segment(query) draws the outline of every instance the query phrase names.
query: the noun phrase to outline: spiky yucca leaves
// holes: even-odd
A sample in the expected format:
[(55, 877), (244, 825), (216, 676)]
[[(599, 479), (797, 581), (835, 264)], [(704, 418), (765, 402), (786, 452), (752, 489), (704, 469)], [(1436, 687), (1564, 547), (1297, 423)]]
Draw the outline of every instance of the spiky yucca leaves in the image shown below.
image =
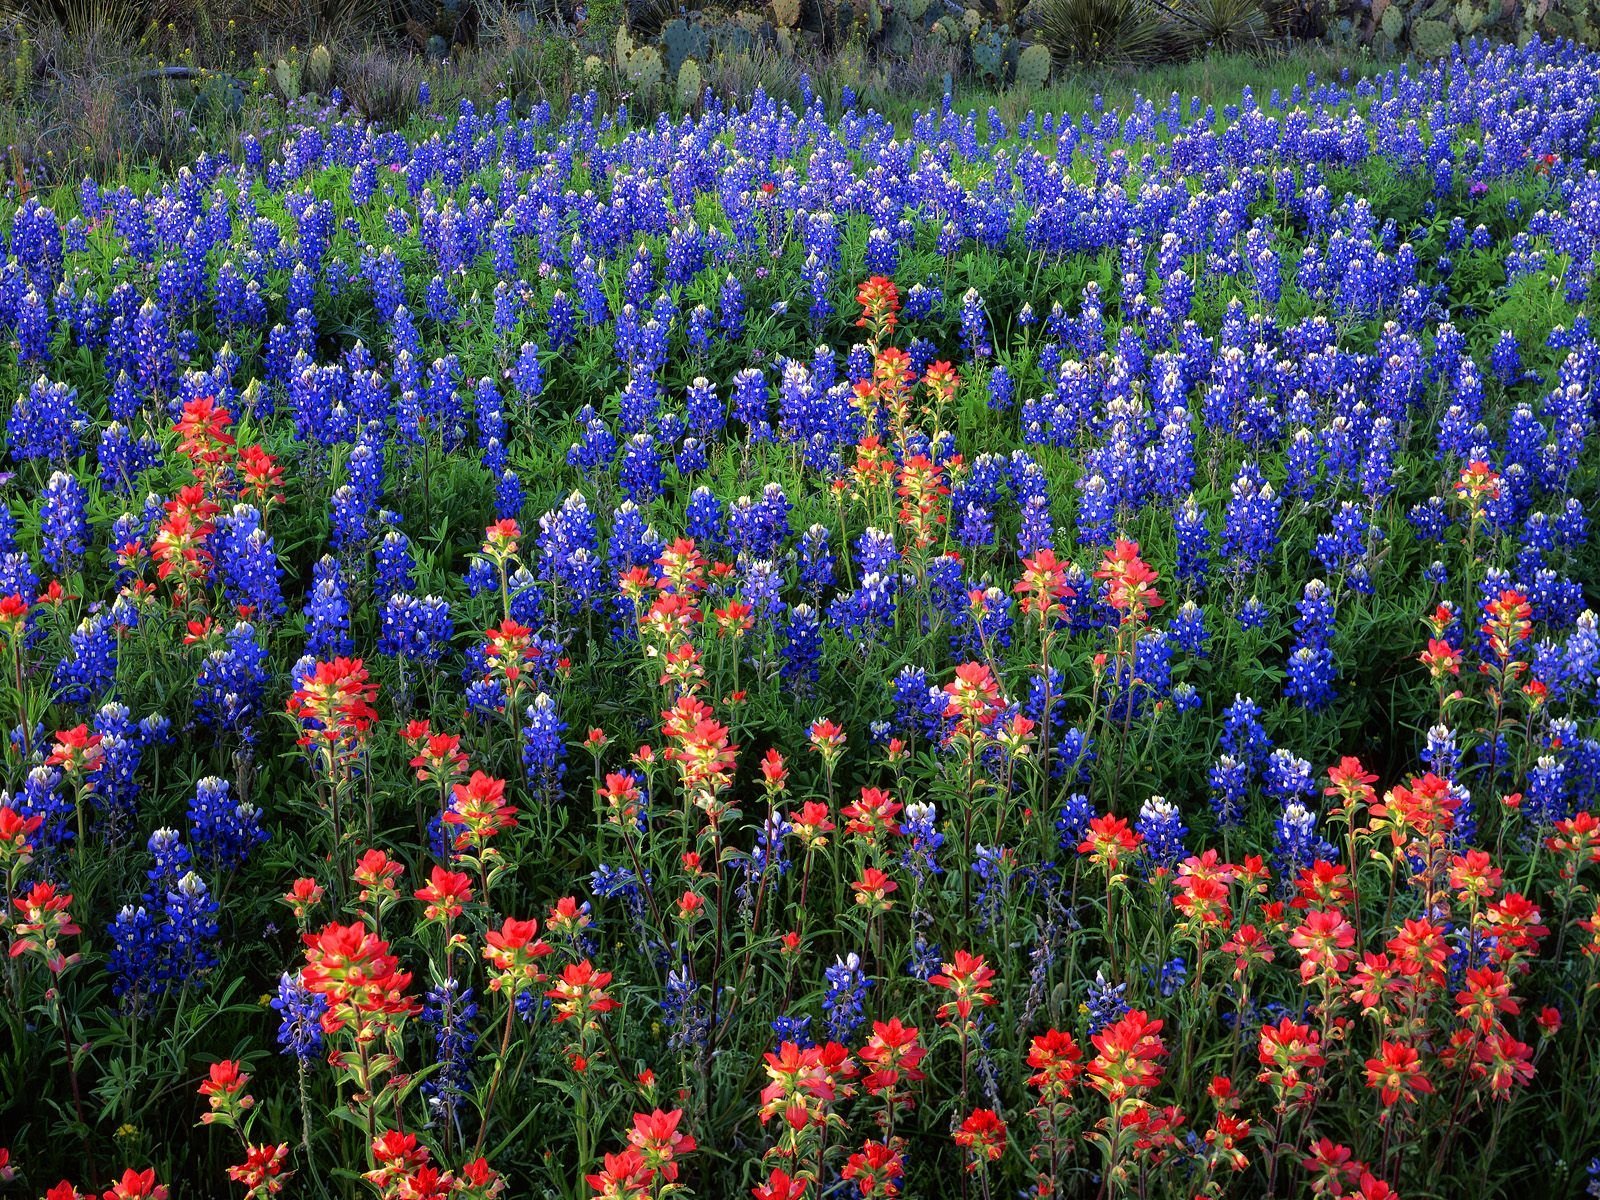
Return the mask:
[(0, 22), (18, 25), (25, 30), (36, 31), (42, 26), (56, 26), (74, 38), (102, 39), (115, 43), (131, 42), (161, 16), (161, 6), (144, 0), (0, 0)]
[(1268, 16), (1260, 0), (1179, 0), (1173, 5), (1172, 13), (1176, 34), (1191, 48), (1201, 50), (1209, 48), (1228, 53), (1248, 52), (1258, 49), (1270, 34), (1270, 25)]
[(1151, 61), (1159, 52), (1161, 37), (1160, 21), (1146, 0), (1043, 0), (1038, 17), (1040, 38), (1058, 61), (1099, 64), (1137, 64)]

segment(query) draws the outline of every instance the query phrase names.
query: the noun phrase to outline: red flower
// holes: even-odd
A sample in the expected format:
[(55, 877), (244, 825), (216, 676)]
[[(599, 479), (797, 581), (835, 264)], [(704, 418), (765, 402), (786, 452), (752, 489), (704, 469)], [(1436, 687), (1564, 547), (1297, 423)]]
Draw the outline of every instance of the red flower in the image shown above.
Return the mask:
[(552, 988), (545, 993), (547, 998), (554, 1002), (557, 1021), (577, 1020), (584, 1024), (593, 1024), (593, 1017), (617, 1008), (617, 1002), (604, 991), (612, 979), (611, 973), (596, 970), (589, 960), (565, 965), (560, 977)]
[(642, 1200), (648, 1193), (655, 1174), (645, 1165), (642, 1154), (637, 1149), (630, 1148), (616, 1154), (608, 1153), (604, 1156), (602, 1171), (584, 1176), (597, 1200)]
[(424, 918), (428, 921), (448, 921), (460, 916), (464, 910), (464, 906), (472, 901), (471, 881), (467, 873), (448, 871), (436, 865), (430, 869), (429, 883), (414, 892), (415, 898), (425, 903)]
[(884, 1143), (869, 1141), (864, 1143), (862, 1149), (850, 1156), (841, 1172), (842, 1178), (854, 1182), (863, 1197), (875, 1200), (880, 1197), (893, 1197), (899, 1194), (899, 1180), (904, 1176), (904, 1166), (899, 1151)]
[(973, 1172), (981, 1163), (999, 1161), (1006, 1147), (1007, 1126), (992, 1109), (981, 1108), (973, 1111), (963, 1122), (953, 1137), (954, 1142), (971, 1153), (966, 1169)]
[(1022, 597), (1021, 608), (1024, 614), (1036, 614), (1042, 622), (1046, 622), (1064, 607), (1063, 602), (1074, 597), (1077, 592), (1066, 583), (1066, 574), (1053, 549), (1047, 547), (1024, 559), (1022, 576), (1013, 587), (1013, 592)]
[(822, 756), (825, 766), (831, 768), (841, 755), (845, 746), (846, 738), (843, 730), (831, 720), (824, 718), (812, 723), (808, 730), (808, 738), (812, 749)]
[(273, 1145), (247, 1145), (245, 1162), (228, 1167), (229, 1178), (246, 1186), (246, 1200), (256, 1200), (260, 1197), (275, 1195), (282, 1189), (286, 1180), (293, 1173), (282, 1170), (288, 1154), (288, 1143)]
[(1338, 1197), (1346, 1195), (1346, 1188), (1354, 1188), (1367, 1172), (1366, 1165), (1355, 1158), (1350, 1148), (1323, 1137), (1311, 1146), (1309, 1155), (1302, 1160), (1302, 1167), (1314, 1176), (1311, 1186), (1312, 1195)]
[(148, 1168), (141, 1172), (127, 1167), (119, 1180), (102, 1194), (102, 1200), (167, 1200), (168, 1188), (156, 1182), (154, 1168)]
[(835, 826), (831, 820), (827, 806), (819, 801), (806, 801), (796, 815), (792, 818), (791, 823), (801, 842), (808, 849), (820, 849), (827, 845), (826, 834), (834, 830)]
[(1137, 542), (1117, 538), (1112, 549), (1106, 555), (1093, 577), (1105, 580), (1105, 602), (1121, 614), (1124, 624), (1143, 620), (1149, 611), (1162, 605), (1163, 601), (1153, 586), (1160, 576), (1141, 559)]
[(291, 908), (298, 922), (304, 922), (311, 910), (320, 905), (324, 897), (324, 890), (314, 879), (304, 877), (296, 879), (290, 889), (280, 897), (281, 901)]
[(997, 1001), (989, 986), (996, 974), (982, 956), (975, 956), (964, 950), (956, 950), (953, 962), (943, 962), (941, 972), (929, 977), (930, 985), (950, 991), (954, 999), (940, 1006), (938, 1013), (939, 1019), (948, 1023), (954, 1016), (964, 1022), (969, 1019), (975, 1007), (992, 1005)]
[(766, 1052), (764, 1068), (769, 1081), (760, 1094), (762, 1105), (760, 1116), (763, 1124), (775, 1115), (782, 1115), (792, 1128), (800, 1129), (820, 1119), (824, 1107), (854, 1092), (849, 1082), (857, 1075), (857, 1068), (845, 1047), (834, 1042), (803, 1048), (786, 1040), (773, 1052)]
[(378, 715), (372, 704), (377, 695), (377, 685), (371, 682), (362, 660), (337, 657), (330, 661), (315, 663), (309, 674), (296, 677), (296, 687), (287, 704), (287, 711), (302, 725), (301, 746), (324, 743), (330, 749), (348, 749), (350, 744), (364, 739)]
[(545, 981), (546, 976), (537, 968), (537, 960), (553, 952), (551, 947), (537, 937), (539, 926), (537, 920), (506, 918), (499, 930), (491, 930), (486, 935), (486, 945), (481, 954), (495, 974), (489, 985), (492, 991), (506, 991), (508, 1000), (512, 999), (529, 984)]
[(863, 786), (859, 801), (845, 806), (841, 811), (841, 816), (846, 819), (845, 832), (861, 836), (868, 845), (875, 846), (881, 838), (900, 834), (901, 830), (895, 818), (904, 806), (893, 800), (888, 790)]
[(308, 991), (326, 996), (330, 1005), (320, 1020), (325, 1031), (334, 1034), (349, 1021), (408, 1015), (416, 1011), (416, 1002), (403, 995), (412, 978), (410, 973), (398, 970), (398, 959), (389, 953), (389, 944), (360, 923), (345, 925), (334, 923), (317, 933), (303, 935), (307, 961), (301, 978)]
[(1359, 1200), (1400, 1200), (1399, 1194), (1386, 1182), (1367, 1172), (1363, 1171), (1357, 1188), (1353, 1195)]
[(1109, 813), (1091, 819), (1086, 837), (1078, 846), (1079, 853), (1090, 855), (1090, 861), (1112, 875), (1119, 873), (1124, 858), (1136, 852), (1143, 842), (1143, 836), (1131, 828), (1126, 819)]
[(207, 1079), (201, 1082), (197, 1090), (198, 1094), (209, 1098), (210, 1106), (213, 1111), (226, 1107), (228, 1099), (243, 1091), (251, 1076), (242, 1071), (238, 1062), (231, 1060), (221, 1060), (210, 1065)]
[(456, 850), (478, 849), (503, 830), (515, 827), (517, 823), (517, 808), (505, 802), (505, 781), (491, 777), (480, 771), (474, 771), (467, 784), (456, 784), (453, 789), (453, 802), (443, 818), (445, 823), (462, 828), (455, 840)]
[(372, 1157), (380, 1168), (402, 1175), (411, 1173), (429, 1162), (430, 1154), (426, 1146), (421, 1144), (414, 1135), (394, 1130), (389, 1130), (375, 1137), (372, 1146)]
[(856, 322), (857, 327), (870, 329), (876, 338), (892, 333), (897, 325), (900, 303), (898, 290), (892, 278), (881, 275), (873, 275), (860, 285), (856, 299), (863, 312)]
[(683, 1115), (681, 1108), (667, 1112), (658, 1108), (648, 1114), (636, 1113), (633, 1118), (633, 1127), (628, 1134), (629, 1145), (639, 1151), (647, 1168), (655, 1172), (668, 1181), (675, 1181), (680, 1173), (676, 1159), (695, 1150), (696, 1142), (693, 1136), (679, 1131), (678, 1127)]
[(21, 594), (13, 593), (0, 598), (0, 630), (8, 634), (13, 634), (24, 627), (30, 606)]
[(1042, 1097), (1050, 1102), (1065, 1098), (1082, 1074), (1082, 1050), (1070, 1033), (1053, 1029), (1032, 1038), (1026, 1064), (1036, 1072), (1028, 1078), (1028, 1085), (1040, 1091)]
[[(925, 1073), (918, 1068), (926, 1053), (919, 1040), (919, 1030), (913, 1026), (905, 1026), (897, 1015), (888, 1022), (874, 1021), (872, 1034), (860, 1053), (861, 1060), (873, 1068), (862, 1080), (863, 1086), (873, 1095), (893, 1094), (901, 1082), (914, 1083), (926, 1079)], [(910, 1098), (906, 1097), (901, 1101), (909, 1106)]]
[(1279, 1103), (1308, 1102), (1312, 1099), (1313, 1073), (1327, 1063), (1321, 1049), (1320, 1035), (1309, 1026), (1284, 1017), (1275, 1025), (1264, 1025), (1259, 1034), (1258, 1060), (1264, 1068), (1258, 1076), (1258, 1081), (1270, 1085), (1278, 1097)]
[(1402, 1043), (1384, 1040), (1381, 1044), (1379, 1055), (1365, 1060), (1367, 1087), (1378, 1090), (1385, 1109), (1392, 1107), (1398, 1102), (1414, 1103), (1419, 1095), (1432, 1093), (1434, 1088), (1423, 1073), (1419, 1053), (1413, 1048)]
[(1303, 983), (1309, 984), (1321, 978), (1336, 977), (1344, 971), (1352, 959), (1347, 952), (1355, 943), (1354, 928), (1337, 909), (1312, 910), (1303, 922), (1289, 937), (1290, 945), (1301, 953), (1300, 976)]
[(497, 563), (504, 563), (516, 554), (521, 532), (517, 522), (513, 519), (506, 518), (497, 521), (486, 527), (482, 549), (484, 555)]
[(892, 909), (894, 903), (887, 898), (898, 889), (898, 885), (881, 870), (875, 867), (867, 867), (860, 878), (851, 885), (855, 892), (855, 903), (874, 915), (886, 913)]
[(766, 1183), (754, 1186), (751, 1190), (755, 1200), (803, 1200), (808, 1185), (804, 1179), (796, 1179), (780, 1168), (774, 1168)]
[(1090, 1038), (1097, 1054), (1088, 1067), (1091, 1085), (1115, 1104), (1132, 1093), (1153, 1088), (1160, 1079), (1162, 1072), (1160, 1061), (1166, 1054), (1166, 1047), (1159, 1035), (1164, 1023), (1160, 1020), (1150, 1020), (1144, 1010), (1134, 1009)]
[(0, 867), (10, 864), (24, 865), (30, 860), (33, 847), (31, 837), (43, 825), (44, 815), (38, 814), (24, 817), (9, 806), (0, 805)]
[(954, 679), (943, 687), (943, 691), (947, 698), (944, 715), (948, 718), (960, 721), (967, 731), (991, 725), (1004, 706), (998, 684), (988, 666), (973, 661), (956, 666)]
[(19, 935), (10, 946), (10, 956), (16, 958), (26, 953), (33, 953), (42, 957), (49, 972), (56, 976), (79, 960), (79, 954), (64, 955), (58, 945), (60, 938), (79, 934), (81, 930), (72, 920), (68, 907), (73, 899), (72, 894), (58, 891), (55, 883), (42, 882), (33, 884), (27, 895), (13, 899), (13, 905), (21, 912), (21, 919), (15, 923), (14, 932)]
[(385, 851), (378, 849), (366, 850), (353, 869), (353, 879), (359, 888), (358, 898), (365, 903), (376, 899), (381, 903), (398, 898), (396, 881), (404, 872), (404, 866), (390, 858)]
[(67, 776), (87, 776), (97, 772), (103, 762), (102, 735), (90, 732), (87, 726), (81, 724), (74, 728), (56, 733), (52, 751), (46, 761), (47, 765), (60, 766)]

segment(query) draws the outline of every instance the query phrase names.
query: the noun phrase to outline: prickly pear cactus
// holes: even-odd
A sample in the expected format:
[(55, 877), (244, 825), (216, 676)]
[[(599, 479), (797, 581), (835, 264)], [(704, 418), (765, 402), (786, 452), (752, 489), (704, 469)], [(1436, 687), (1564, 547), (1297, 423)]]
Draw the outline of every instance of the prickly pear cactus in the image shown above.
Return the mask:
[(1041, 43), (1034, 43), (1024, 48), (1019, 52), (1015, 68), (1014, 86), (1029, 91), (1036, 91), (1044, 88), (1048, 83), (1052, 65), (1050, 50)]
[(331, 54), (326, 44), (318, 44), (308, 53), (302, 73), (302, 83), (308, 90), (319, 93), (326, 90), (331, 78), (332, 70)]
[(1414, 23), (1411, 30), (1411, 46), (1417, 54), (1426, 58), (1434, 58), (1448, 53), (1455, 43), (1456, 35), (1450, 24), (1446, 21), (1434, 19), (1424, 19)]
[(705, 59), (709, 48), (709, 35), (703, 26), (682, 18), (676, 18), (662, 25), (660, 37), (660, 50), (667, 75), (675, 78), (683, 63), (690, 58)]
[(909, 19), (899, 12), (891, 12), (885, 17), (884, 29), (878, 40), (879, 51), (886, 50), (897, 59), (903, 59), (909, 56), (914, 49), (916, 30)]
[(914, 22), (920, 22), (930, 9), (932, 0), (906, 0), (898, 6), (900, 11), (910, 20)]
[(702, 75), (699, 64), (691, 58), (682, 63), (677, 74), (676, 87), (676, 98), (679, 106), (686, 109), (691, 107), (700, 100), (703, 89)]
[(297, 54), (276, 60), (272, 68), (272, 74), (275, 85), (285, 101), (292, 102), (300, 97), (302, 86), (302, 64)]
[(800, 17), (800, 0), (771, 0), (771, 6), (774, 24), (781, 29), (793, 29), (798, 25)]
[(1404, 15), (1398, 5), (1390, 4), (1383, 11), (1379, 22), (1379, 26), (1383, 34), (1392, 42), (1397, 42), (1404, 31), (1405, 21)]
[(624, 73), (635, 89), (644, 97), (654, 96), (660, 89), (663, 77), (663, 64), (660, 52), (654, 47), (644, 46), (636, 49), (630, 54), (624, 68)]
[(995, 31), (990, 31), (988, 36), (974, 40), (971, 50), (973, 65), (987, 83), (1002, 84), (1005, 66), (1005, 43), (1003, 37)]
[(1489, 13), (1473, 4), (1470, 0), (1458, 0), (1454, 10), (1455, 23), (1461, 36), (1468, 36), (1476, 32), (1488, 22)]

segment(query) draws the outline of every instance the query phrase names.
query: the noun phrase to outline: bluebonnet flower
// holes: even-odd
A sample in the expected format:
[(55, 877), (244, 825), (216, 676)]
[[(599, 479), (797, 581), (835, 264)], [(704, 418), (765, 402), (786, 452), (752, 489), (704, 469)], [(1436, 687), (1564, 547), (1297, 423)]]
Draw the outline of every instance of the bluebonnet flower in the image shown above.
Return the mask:
[(31, 386), (26, 396), (18, 397), (7, 418), (7, 433), (11, 452), (17, 459), (52, 459), (64, 462), (77, 457), (87, 431), (93, 428), (93, 424), (79, 404), (77, 390), (64, 383), (52, 383), (41, 375)]
[(1188, 968), (1186, 961), (1181, 957), (1173, 957), (1160, 964), (1159, 968), (1143, 967), (1147, 978), (1152, 978), (1160, 995), (1164, 997), (1171, 997), (1181, 990), (1187, 978)]
[(241, 621), (224, 637), (222, 646), (209, 652), (203, 663), (196, 682), (194, 701), (197, 717), (201, 724), (238, 735), (246, 742), (254, 740), (254, 721), (260, 714), (263, 691), (267, 681), (266, 654), (252, 625)]
[[(62, 774), (56, 767), (37, 764), (30, 769), (19, 792), (13, 796), (5, 794), (2, 803), (12, 808), (23, 818), (40, 817), (44, 821), (33, 836), (34, 845), (41, 850), (59, 849), (75, 838), (75, 807), (72, 799), (62, 787)], [(34, 735), (36, 745), (44, 737), (41, 726)], [(13, 737), (14, 744), (20, 739)]]
[(1183, 840), (1188, 830), (1177, 807), (1162, 796), (1151, 796), (1141, 807), (1134, 828), (1144, 839), (1148, 868), (1173, 868), (1187, 853)]
[(1338, 850), (1317, 832), (1317, 815), (1298, 801), (1292, 801), (1283, 808), (1274, 825), (1273, 859), (1280, 879), (1290, 888), (1299, 871), (1308, 868), (1316, 861), (1337, 862)]
[(1264, 480), (1255, 464), (1246, 463), (1232, 485), (1230, 500), (1225, 509), (1225, 519), (1220, 552), (1237, 572), (1250, 573), (1261, 567), (1276, 548), (1281, 505), (1270, 484)]
[(346, 597), (344, 583), (338, 562), (330, 556), (324, 556), (314, 565), (312, 586), (305, 607), (307, 641), (305, 653), (316, 659), (330, 659), (336, 656), (352, 654), (354, 649), (350, 626), (351, 607)]
[(1270, 609), (1257, 597), (1253, 595), (1242, 604), (1237, 615), (1237, 621), (1241, 630), (1247, 631), (1263, 627), (1270, 616)]
[(60, 660), (55, 668), (54, 683), (64, 704), (82, 707), (89, 705), (110, 690), (115, 679), (118, 659), (118, 638), (115, 624), (110, 613), (102, 612), (83, 620), (69, 637), (69, 655)]
[(779, 671), (788, 685), (804, 687), (819, 681), (823, 645), (821, 620), (812, 605), (801, 603), (790, 608), (784, 628), (783, 662)]
[(188, 807), (190, 841), (197, 855), (213, 872), (243, 865), (254, 847), (268, 840), (268, 834), (261, 824), (261, 809), (233, 799), (228, 781), (213, 776), (200, 779)]
[(1062, 850), (1070, 854), (1076, 854), (1077, 848), (1086, 837), (1090, 823), (1097, 814), (1087, 797), (1080, 793), (1072, 793), (1066, 797), (1055, 819), (1055, 827), (1058, 832), (1058, 844)]
[(270, 1000), (271, 1007), (281, 1015), (277, 1038), (282, 1053), (296, 1057), (302, 1064), (321, 1058), (324, 1037), (321, 1020), (329, 1005), (326, 996), (307, 990), (298, 974), (283, 973), (280, 977), (276, 995)]
[(1250, 782), (1250, 765), (1230, 754), (1219, 755), (1209, 772), (1210, 804), (1220, 826), (1239, 826), (1243, 822), (1244, 805)]
[(1223, 726), (1220, 743), (1223, 752), (1235, 756), (1248, 765), (1252, 771), (1260, 768), (1272, 746), (1271, 740), (1260, 720), (1263, 713), (1259, 705), (1252, 699), (1236, 694), (1235, 700), (1223, 713)]
[(447, 650), (454, 635), (454, 627), (449, 604), (442, 599), (432, 596), (417, 597), (400, 593), (390, 595), (381, 614), (378, 653), (422, 664), (436, 664)]
[(921, 802), (907, 805), (902, 820), (902, 831), (909, 843), (902, 853), (902, 863), (919, 887), (927, 883), (931, 877), (942, 874), (943, 870), (938, 861), (938, 854), (945, 842), (944, 835), (939, 832), (937, 826), (938, 815), (936, 807), (932, 803)]
[(824, 976), (827, 987), (823, 1002), (823, 1011), (830, 1039), (848, 1043), (865, 1020), (864, 1005), (866, 994), (873, 982), (864, 974), (858, 954), (853, 953), (837, 957), (835, 963), (824, 971)]
[(90, 535), (87, 511), (88, 497), (87, 489), (72, 475), (58, 470), (51, 475), (40, 498), (41, 558), (59, 574), (69, 574), (77, 568), (89, 545)]
[(463, 987), (455, 978), (449, 978), (430, 988), (424, 997), (420, 1015), (422, 1021), (433, 1033), (436, 1069), (421, 1085), (434, 1121), (452, 1121), (471, 1091), (471, 1075), (478, 1039), (473, 1023), (479, 1012), (470, 987)]
[(565, 775), (567, 750), (563, 737), (568, 725), (558, 716), (553, 698), (541, 692), (526, 709), (527, 722), (522, 731), (522, 758), (530, 784), (538, 795), (548, 802), (558, 797), (560, 782)]
[(1089, 1033), (1093, 1035), (1120, 1019), (1131, 1010), (1124, 997), (1127, 987), (1126, 983), (1113, 984), (1105, 978), (1103, 971), (1097, 971), (1094, 980), (1090, 982), (1084, 1008), (1087, 1014)]
[(809, 1030), (811, 1015), (784, 1015), (776, 1018), (769, 1025), (777, 1043), (788, 1041), (801, 1048), (807, 1048), (815, 1044)]
[(1302, 707), (1313, 710), (1325, 707), (1334, 697), (1333, 682), (1337, 672), (1330, 642), (1334, 625), (1333, 601), (1327, 587), (1321, 580), (1311, 580), (1306, 585), (1301, 599), (1297, 604), (1299, 615), (1294, 624), (1296, 639), (1291, 649), (1286, 670), (1285, 694)]
[(141, 998), (204, 983), (204, 972), (216, 963), (214, 943), (218, 935), (218, 905), (201, 877), (188, 867), (191, 856), (174, 829), (159, 829), (148, 842), (155, 866), (147, 873), (150, 883), (138, 906), (124, 906), (109, 929), (113, 944), (108, 967), (113, 977), (113, 995)]

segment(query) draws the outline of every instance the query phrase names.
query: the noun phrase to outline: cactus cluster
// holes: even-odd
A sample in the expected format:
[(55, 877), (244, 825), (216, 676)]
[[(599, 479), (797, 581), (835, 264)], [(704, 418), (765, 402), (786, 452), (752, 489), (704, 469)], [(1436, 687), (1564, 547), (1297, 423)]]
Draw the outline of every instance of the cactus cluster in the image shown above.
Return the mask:
[(1363, 41), (1385, 56), (1411, 52), (1425, 59), (1445, 55), (1461, 40), (1479, 35), (1522, 42), (1534, 34), (1590, 40), (1600, 33), (1600, 9), (1588, 0), (1420, 0), (1372, 0), (1365, 10), (1347, 14), (1329, 30), (1334, 40)]
[(287, 102), (293, 102), (305, 93), (321, 94), (327, 91), (332, 80), (333, 66), (332, 54), (326, 44), (320, 43), (305, 52), (293, 47), (283, 56), (274, 61), (270, 69), (271, 82), (281, 98)]
[(619, 73), (636, 92), (646, 99), (653, 99), (659, 92), (664, 82), (664, 65), (661, 51), (654, 45), (636, 45), (626, 27), (618, 27), (615, 44), (615, 64)]

